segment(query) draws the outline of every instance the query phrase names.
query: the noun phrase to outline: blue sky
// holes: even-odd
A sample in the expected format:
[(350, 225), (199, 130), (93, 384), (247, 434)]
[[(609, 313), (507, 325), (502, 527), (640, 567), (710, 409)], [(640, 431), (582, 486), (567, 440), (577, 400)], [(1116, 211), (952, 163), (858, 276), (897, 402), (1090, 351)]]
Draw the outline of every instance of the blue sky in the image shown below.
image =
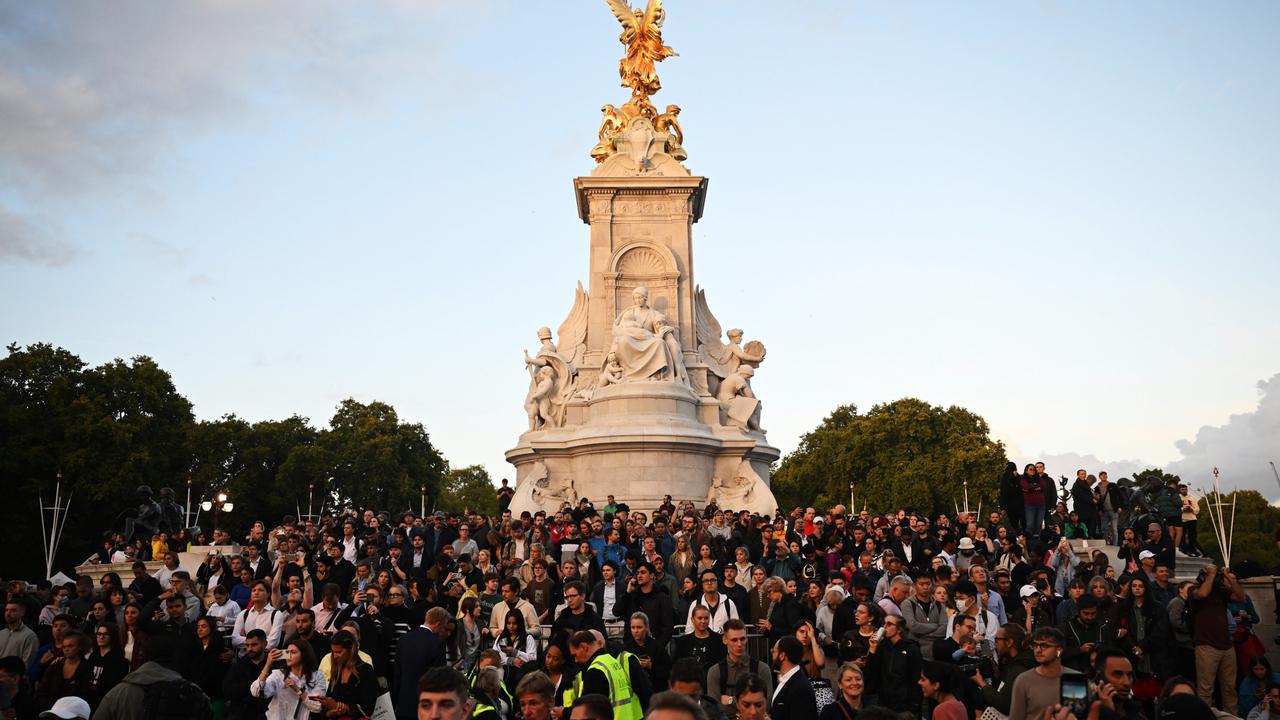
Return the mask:
[[(1055, 472), (1162, 464), (1203, 484), (1208, 466), (1222, 466), (1224, 483), (1280, 496), (1266, 460), (1280, 461), (1280, 384), (1260, 385), (1280, 372), (1280, 75), (1280, 4), (1261, 2), (740, 3), (668, 0), (665, 40), (682, 54), (662, 64), (658, 104), (679, 103), (691, 171), (711, 178), (705, 217), (694, 229), (698, 279), (720, 321), (766, 342), (770, 355), (754, 381), (771, 441), (787, 452), (838, 403), (870, 406), (908, 395), (981, 413), (1017, 459), (1046, 458)], [(521, 349), (536, 347), (535, 328), (560, 324), (586, 271), (587, 230), (576, 217), (570, 179), (589, 173), (600, 105), (626, 100), (617, 80), (618, 28), (604, 1), (354, 3), (302, 2), (10, 3), (0, 7), (0, 331), (6, 342), (54, 341), (94, 363), (143, 353), (158, 359), (204, 419), (233, 412), (253, 421), (299, 413), (323, 426), (342, 397), (392, 402), (406, 420), (422, 422), (453, 464), (484, 463), (497, 478), (509, 472), (501, 457), (524, 427)]]

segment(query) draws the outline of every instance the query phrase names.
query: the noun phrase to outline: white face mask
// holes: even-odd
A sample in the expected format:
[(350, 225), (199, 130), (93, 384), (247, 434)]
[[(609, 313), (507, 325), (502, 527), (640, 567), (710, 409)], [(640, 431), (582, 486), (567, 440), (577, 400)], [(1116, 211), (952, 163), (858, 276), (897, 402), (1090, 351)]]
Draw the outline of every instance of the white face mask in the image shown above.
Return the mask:
[(957, 599), (956, 602), (957, 611), (961, 613), (966, 612), (971, 605), (972, 601), (967, 599)]

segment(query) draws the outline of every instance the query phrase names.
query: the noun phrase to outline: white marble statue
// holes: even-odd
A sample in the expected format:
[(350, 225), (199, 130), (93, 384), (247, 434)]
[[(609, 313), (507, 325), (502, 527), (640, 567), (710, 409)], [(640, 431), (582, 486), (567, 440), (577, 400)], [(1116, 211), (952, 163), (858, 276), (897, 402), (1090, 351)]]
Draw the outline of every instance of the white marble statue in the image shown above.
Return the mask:
[(735, 425), (749, 431), (760, 431), (761, 402), (754, 396), (749, 381), (754, 374), (754, 367), (743, 364), (721, 382), (717, 392), (717, 399), (720, 403), (721, 420), (722, 424)]
[(742, 346), (743, 330), (736, 328), (730, 329), (726, 334), (730, 342), (726, 344), (721, 341), (721, 326), (708, 307), (704, 291), (700, 288), (696, 291), (695, 306), (697, 337), (702, 358), (715, 376), (723, 380), (735, 372), (743, 363), (757, 368), (765, 358), (765, 346), (757, 340)]
[(663, 380), (687, 382), (677, 331), (663, 315), (649, 306), (649, 293), (646, 287), (638, 287), (632, 292), (633, 305), (619, 314), (613, 325), (613, 341), (610, 352), (615, 355), (623, 370), (624, 381)]
[(538, 330), (539, 350), (532, 358), (525, 350), (524, 361), (530, 376), (530, 383), (524, 406), (529, 422), (529, 430), (534, 431), (563, 425), (566, 405), (573, 395), (577, 378), (579, 362), (584, 354), (589, 301), (579, 282), (573, 308), (558, 332), (559, 344), (553, 344), (550, 328), (543, 327)]
[(777, 502), (768, 486), (747, 460), (742, 460), (739, 465), (732, 479), (726, 483), (718, 477), (714, 478), (707, 497), (708, 504), (715, 503), (718, 508), (736, 511), (745, 510), (758, 514), (770, 516), (777, 510)]
[(541, 509), (551, 513), (559, 511), (564, 501), (576, 506), (578, 495), (573, 480), (569, 477), (552, 479), (544, 463), (539, 460), (534, 463), (527, 476), (519, 482), (510, 504), (514, 514), (525, 511), (536, 512)]

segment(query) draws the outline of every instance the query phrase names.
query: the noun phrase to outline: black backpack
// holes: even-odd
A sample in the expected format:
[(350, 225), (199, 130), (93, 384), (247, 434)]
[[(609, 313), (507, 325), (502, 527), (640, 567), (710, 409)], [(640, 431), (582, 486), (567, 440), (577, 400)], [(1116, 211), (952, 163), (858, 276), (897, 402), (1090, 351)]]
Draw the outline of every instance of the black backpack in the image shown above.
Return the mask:
[(145, 687), (144, 709), (142, 717), (146, 720), (212, 720), (211, 702), (197, 684), (184, 679), (176, 679), (152, 684)]

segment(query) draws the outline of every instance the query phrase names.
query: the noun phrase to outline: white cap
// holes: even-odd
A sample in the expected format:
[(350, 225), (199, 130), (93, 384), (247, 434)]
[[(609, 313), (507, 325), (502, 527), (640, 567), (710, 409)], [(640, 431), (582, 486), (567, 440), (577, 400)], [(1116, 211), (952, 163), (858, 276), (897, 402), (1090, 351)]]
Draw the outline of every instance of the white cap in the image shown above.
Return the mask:
[(1033, 585), (1023, 585), (1020, 589), (1019, 593), (1021, 598), (1025, 598), (1030, 597), (1039, 593)]
[(959, 545), (959, 550), (971, 550), (975, 547), (973, 539), (967, 536), (960, 538)]
[(1149, 550), (1142, 550), (1139, 555), (1139, 560), (1150, 558), (1156, 558), (1156, 554)]
[(57, 700), (50, 709), (39, 714), (39, 718), (59, 718), (63, 720), (89, 720), (91, 713), (90, 705), (84, 700), (75, 696), (66, 696)]

